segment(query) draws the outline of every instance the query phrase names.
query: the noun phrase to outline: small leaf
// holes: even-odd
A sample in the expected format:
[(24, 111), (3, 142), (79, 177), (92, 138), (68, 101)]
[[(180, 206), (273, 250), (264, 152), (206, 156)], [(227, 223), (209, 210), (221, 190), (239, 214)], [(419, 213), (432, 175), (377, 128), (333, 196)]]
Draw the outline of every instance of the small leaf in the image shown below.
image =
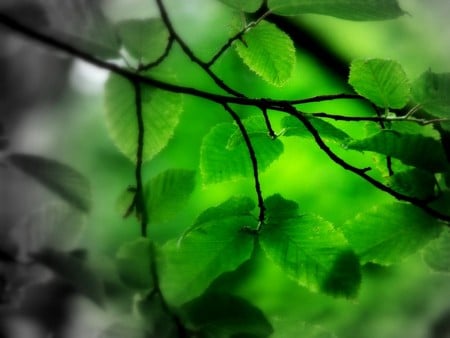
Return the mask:
[[(241, 230), (244, 226), (255, 227), (256, 219), (248, 214), (254, 206), (249, 203), (247, 198), (241, 198), (240, 203), (236, 201), (237, 209), (224, 213), (222, 206), (218, 206), (217, 213), (221, 218), (214, 217), (214, 210), (208, 209), (208, 217), (199, 216), (199, 220), (204, 220), (194, 228), (188, 232), (178, 241), (170, 241), (161, 249), (158, 266), (161, 288), (167, 300), (174, 305), (179, 305), (200, 295), (216, 277), (227, 271), (231, 271), (235, 269), (245, 261), (250, 258), (253, 246), (253, 237)], [(252, 207), (249, 209), (241, 208), (241, 206)]]
[(314, 0), (268, 0), (268, 6), (275, 14), (282, 15), (296, 15), (308, 13), (327, 15), (349, 20), (364, 21), (379, 20), (394, 19), (404, 14), (396, 0), (324, 0), (320, 1)]
[(410, 88), (409, 81), (403, 69), (400, 64), (391, 60), (372, 59), (368, 60), (356, 60), (352, 62), (350, 69), (349, 82), (353, 87), (357, 93), (368, 99), (380, 107), (387, 108), (402, 108), (408, 103), (410, 94)]
[[(249, 153), (245, 143), (240, 135), (241, 142), (238, 141), (240, 133), (238, 128), (235, 124), (227, 123), (215, 125), (211, 130), (204, 138), (202, 143), (200, 157), (200, 167), (204, 185), (205, 184), (217, 183), (235, 178), (240, 176), (249, 177), (253, 175), (253, 171)], [(273, 140), (267, 135), (267, 130), (262, 117), (258, 117), (260, 126), (259, 131), (255, 128), (250, 136), (256, 155), (260, 172), (264, 171), (270, 164), (280, 156), (283, 151), (283, 144), (279, 139)], [(249, 121), (245, 120), (243, 122), (246, 127), (255, 122), (253, 118)], [(263, 133), (266, 137), (261, 137)]]
[(433, 73), (430, 69), (428, 71), (422, 74), (412, 85), (412, 96), (415, 102), (419, 104), (429, 113), (442, 118), (450, 118), (450, 73)]
[(233, 295), (213, 292), (207, 292), (201, 296), (183, 305), (181, 311), (195, 331), (200, 331), (208, 334), (212, 337), (234, 337), (239, 334), (239, 337), (244, 334), (262, 338), (268, 337), (273, 333), (273, 329), (262, 311), (244, 299)]
[[(331, 124), (319, 118), (309, 117), (308, 119), (315, 128), (320, 134), (323, 139), (327, 139), (335, 142), (339, 144), (344, 144), (348, 143), (352, 138), (345, 132)], [(307, 130), (303, 124), (293, 116), (285, 116), (281, 121), (281, 125), (285, 130), (283, 135), (287, 136), (312, 137), (311, 133)]]
[[(136, 158), (138, 139), (138, 125), (136, 113), (135, 96), (134, 86), (128, 80), (116, 75), (112, 74), (109, 78), (105, 86), (105, 94), (106, 120), (109, 133), (113, 141), (118, 148), (123, 153), (134, 162)], [(150, 160), (164, 148), (172, 137), (182, 111), (182, 99), (180, 95), (171, 93), (158, 89), (143, 85), (141, 86), (142, 98), (142, 114), (144, 121), (144, 126), (145, 130), (144, 139), (143, 160), (146, 161)]]
[(261, 245), (268, 257), (292, 278), (300, 284), (314, 291), (321, 291), (333, 295), (351, 297), (356, 295), (361, 279), (359, 263), (357, 258), (350, 248), (347, 241), (341, 232), (334, 228), (332, 224), (316, 216), (310, 215), (294, 215), (293, 210), (297, 209), (295, 202), (284, 200), (280, 195), (273, 195), (266, 200), (268, 220), (261, 233)]
[(84, 212), (88, 212), (91, 207), (91, 193), (89, 181), (81, 173), (70, 167), (57, 161), (34, 155), (18, 154), (12, 154), (7, 157), (12, 164), (27, 174), (35, 179), (47, 188), (58, 195), (73, 206)]
[(148, 214), (150, 217), (150, 222), (157, 223), (166, 221), (176, 214), (186, 203), (195, 186), (195, 171), (180, 169), (169, 169), (152, 178), (149, 182), (147, 182), (144, 189), (145, 193), (145, 200)]
[(388, 185), (396, 191), (415, 198), (424, 200), (430, 198), (434, 196), (434, 188), (436, 184), (436, 180), (433, 174), (419, 169), (413, 169), (396, 173), (388, 178)]
[(423, 256), (424, 260), (430, 268), (431, 267), (434, 271), (441, 272), (450, 273), (450, 231), (447, 227), (438, 238), (430, 242), (425, 248), (423, 252)]
[(362, 264), (370, 262), (385, 265), (396, 263), (419, 250), (431, 240), (437, 237), (442, 229), (441, 224), (436, 220), (418, 208), (404, 203), (394, 203), (378, 206), (373, 208), (369, 211), (358, 215), (355, 219), (348, 222), (343, 225), (342, 229), (351, 246), (359, 256)]
[(364, 151), (371, 151), (401, 160), (404, 164), (416, 167), (431, 172), (442, 172), (448, 170), (448, 165), (447, 160), (440, 142), (432, 138), (420, 135), (404, 134), (395, 131), (387, 130), (382, 130), (377, 134), (365, 139), (352, 141), (347, 145), (349, 149)]
[(142, 63), (148, 63), (154, 61), (163, 55), (169, 41), (169, 33), (165, 25), (161, 19), (152, 18), (150, 19), (134, 19), (122, 21), (117, 24), (119, 37), (126, 50), (135, 58)]
[(141, 238), (132, 242), (123, 244), (119, 249), (116, 255), (116, 263), (118, 274), (125, 285), (132, 289), (145, 290), (151, 289), (153, 285), (151, 274), (151, 241), (145, 238)]
[(46, 266), (57, 274), (66, 281), (70, 283), (80, 292), (101, 306), (103, 305), (105, 296), (103, 285), (93, 270), (84, 263), (84, 262), (69, 254), (49, 249), (46, 249), (32, 255), (37, 262)]
[(289, 36), (281, 30), (275, 25), (266, 21), (262, 21), (257, 25), (249, 30), (243, 37), (243, 41), (236, 41), (235, 47), (238, 54), (249, 68), (266, 81), (276, 86), (281, 87), (291, 78), (295, 63), (295, 48), (293, 43)]
[(263, 0), (218, 0), (221, 2), (235, 9), (237, 9), (246, 12), (252, 13), (258, 10), (262, 5)]

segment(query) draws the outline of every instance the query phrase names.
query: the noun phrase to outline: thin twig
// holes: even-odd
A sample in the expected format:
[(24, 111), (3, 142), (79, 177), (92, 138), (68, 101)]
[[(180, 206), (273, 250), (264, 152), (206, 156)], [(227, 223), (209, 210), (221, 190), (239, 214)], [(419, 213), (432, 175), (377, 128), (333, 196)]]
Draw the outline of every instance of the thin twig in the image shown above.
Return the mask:
[(268, 131), (268, 135), (269, 135), (272, 140), (273, 138), (273, 140), (277, 138), (277, 135), (273, 129), (270, 119), (268, 115), (268, 111), (267, 108), (263, 107), (261, 109), (262, 111), (266, 126)]
[(139, 72), (146, 71), (159, 65), (167, 58), (173, 46), (174, 41), (174, 37), (170, 34), (168, 42), (165, 49), (163, 53), (159, 58), (152, 62), (147, 64), (139, 65), (137, 71)]
[(296, 105), (300, 105), (304, 104), (322, 102), (336, 100), (342, 100), (346, 99), (355, 100), (361, 100), (366, 101), (368, 100), (359, 95), (355, 94), (351, 94), (341, 93), (343, 94), (325, 95), (321, 95), (309, 98), (292, 100), (285, 100), (284, 102), (285, 104)]

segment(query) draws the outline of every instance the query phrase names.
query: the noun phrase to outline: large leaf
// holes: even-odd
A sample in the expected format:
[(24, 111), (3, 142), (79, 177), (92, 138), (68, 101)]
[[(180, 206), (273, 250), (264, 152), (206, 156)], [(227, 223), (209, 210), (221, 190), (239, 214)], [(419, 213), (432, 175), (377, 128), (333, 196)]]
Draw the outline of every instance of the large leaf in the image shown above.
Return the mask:
[(164, 52), (167, 47), (169, 40), (169, 32), (161, 19), (152, 18), (150, 19), (136, 19), (126, 20), (118, 23), (118, 34), (126, 50), (136, 59), (143, 63), (152, 62), (159, 58)]
[(394, 203), (375, 207), (368, 211), (360, 214), (354, 219), (344, 224), (342, 229), (350, 244), (359, 256), (362, 263), (369, 262), (386, 265), (397, 263), (409, 255), (414, 253), (420, 249), (432, 239), (437, 238), (443, 226), (435, 219), (416, 207), (402, 203)]
[(237, 9), (246, 12), (252, 13), (259, 9), (261, 7), (263, 0), (218, 0), (221, 2), (235, 9)]
[(450, 273), (450, 231), (447, 227), (437, 239), (430, 242), (425, 248), (423, 254), (424, 261), (435, 271), (442, 272)]
[[(105, 91), (106, 118), (109, 133), (113, 141), (120, 151), (133, 161), (136, 161), (136, 156), (138, 141), (138, 127), (135, 98), (135, 91), (133, 85), (126, 79), (112, 73), (106, 84)], [(182, 99), (180, 95), (171, 93), (147, 86), (141, 85), (142, 99), (142, 113), (145, 131), (144, 139), (143, 160), (150, 160), (164, 148), (172, 137), (182, 111)]]
[(145, 201), (150, 222), (162, 222), (167, 220), (178, 212), (186, 203), (195, 186), (195, 171), (180, 169), (169, 169), (152, 178), (145, 186)]
[(89, 181), (81, 173), (70, 167), (57, 161), (34, 155), (18, 154), (12, 154), (7, 157), (11, 163), (52, 191), (69, 203), (83, 212), (88, 212), (91, 207), (91, 193)]
[(436, 184), (436, 180), (433, 174), (419, 169), (414, 168), (410, 170), (398, 172), (388, 178), (388, 185), (395, 190), (406, 195), (420, 199), (424, 200), (430, 198), (434, 196), (434, 188)]
[[(345, 144), (351, 140), (351, 137), (347, 133), (331, 124), (319, 118), (309, 117), (308, 119), (314, 127), (320, 134), (323, 139), (327, 139), (335, 142), (339, 144)], [(287, 136), (312, 137), (312, 135), (300, 121), (293, 116), (287, 116), (282, 119), (281, 124), (284, 129), (283, 135)]]
[(245, 334), (260, 338), (269, 337), (273, 332), (272, 326), (268, 321), (263, 312), (244, 299), (239, 297), (228, 294), (212, 292), (208, 292), (182, 306), (181, 310), (187, 320), (196, 332), (200, 331), (208, 334), (212, 337), (227, 337)]
[(273, 195), (266, 200), (268, 219), (261, 234), (261, 245), (268, 256), (289, 276), (302, 285), (314, 291), (321, 291), (333, 295), (354, 296), (357, 292), (361, 279), (359, 263), (357, 258), (349, 246), (343, 234), (330, 223), (316, 216), (308, 215), (298, 215), (298, 205), (294, 202), (284, 200), (280, 195)]
[(234, 203), (237, 207), (236, 210), (231, 209), (227, 212), (220, 206), (207, 210), (207, 215), (200, 215), (197, 224), (178, 241), (170, 241), (161, 250), (158, 264), (161, 287), (166, 298), (171, 304), (179, 305), (200, 295), (216, 277), (227, 271), (231, 271), (235, 269), (245, 261), (250, 258), (253, 246), (253, 238), (241, 229), (246, 226), (254, 227), (257, 220), (249, 213), (255, 206), (246, 198), (234, 199)]
[(123, 244), (119, 249), (116, 255), (116, 263), (118, 274), (125, 285), (132, 289), (147, 290), (152, 288), (153, 284), (151, 272), (151, 254), (152, 252), (151, 247), (152, 243), (146, 238), (141, 238), (132, 242)]
[(405, 134), (390, 130), (384, 130), (372, 136), (365, 139), (352, 141), (347, 145), (349, 149), (364, 151), (371, 151), (401, 160), (404, 164), (412, 166), (432, 172), (442, 172), (448, 170), (448, 164), (441, 143), (433, 138), (426, 137), (421, 135)]
[(256, 26), (250, 29), (243, 37), (243, 41), (236, 41), (235, 46), (237, 53), (248, 67), (266, 81), (276, 86), (283, 86), (287, 80), (291, 77), (295, 63), (295, 48), (293, 43), (289, 36), (281, 30), (275, 25), (266, 21), (262, 21)]
[(406, 74), (400, 64), (391, 60), (372, 59), (368, 60), (356, 60), (352, 62), (350, 70), (349, 81), (357, 93), (368, 99), (380, 107), (387, 108), (402, 108), (408, 103), (410, 94), (410, 85)]
[[(204, 138), (201, 148), (200, 163), (201, 172), (204, 184), (217, 183), (235, 178), (240, 176), (249, 177), (253, 175), (253, 171), (249, 153), (237, 126), (231, 123), (217, 124)], [(262, 117), (258, 117), (259, 121), (259, 128), (254, 128), (255, 118), (243, 122), (245, 126), (253, 125), (250, 135), (251, 142), (255, 150), (258, 166), (260, 172), (264, 171), (283, 151), (283, 144), (279, 139), (273, 140), (268, 136), (266, 126)]]
[(412, 95), (414, 100), (419, 104), (428, 112), (436, 116), (444, 118), (450, 118), (450, 73), (433, 73), (430, 69), (428, 71), (422, 74), (412, 85)]
[(295, 15), (309, 13), (321, 14), (351, 20), (363, 21), (374, 20), (383, 20), (396, 18), (404, 14), (396, 0), (323, 0), (319, 1), (315, 0), (268, 0), (268, 6), (275, 14), (284, 15)]

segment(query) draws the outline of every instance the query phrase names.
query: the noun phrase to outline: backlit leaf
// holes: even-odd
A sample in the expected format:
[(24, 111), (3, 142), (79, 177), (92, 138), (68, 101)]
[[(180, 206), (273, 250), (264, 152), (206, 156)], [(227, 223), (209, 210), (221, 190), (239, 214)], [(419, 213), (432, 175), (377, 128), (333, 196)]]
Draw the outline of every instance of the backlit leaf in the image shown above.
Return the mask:
[(357, 93), (368, 99), (380, 107), (387, 108), (402, 108), (408, 103), (410, 94), (410, 88), (409, 81), (403, 69), (400, 64), (391, 60), (372, 59), (368, 60), (356, 60), (352, 62), (350, 69), (349, 82), (353, 87)]
[[(136, 113), (135, 96), (134, 86), (127, 80), (117, 75), (112, 74), (106, 83), (105, 90), (106, 120), (109, 133), (113, 141), (120, 151), (133, 161), (136, 161), (136, 156), (138, 140), (138, 125)], [(145, 133), (144, 138), (143, 161), (150, 160), (164, 148), (172, 137), (182, 111), (182, 99), (180, 95), (171, 93), (158, 89), (143, 85), (141, 86), (142, 98), (142, 113), (144, 121)]]
[(447, 227), (441, 234), (438, 238), (430, 242), (425, 248), (423, 252), (423, 257), (428, 266), (432, 268), (434, 271), (450, 273), (450, 231)]
[(442, 225), (435, 219), (416, 207), (402, 203), (394, 203), (374, 207), (370, 210), (360, 214), (354, 219), (344, 224), (342, 229), (351, 246), (359, 256), (362, 264), (370, 262), (385, 265), (393, 264), (414, 253), (423, 247), (431, 240), (437, 237), (442, 229)]
[(256, 11), (257, 10), (261, 7), (263, 1), (261, 0), (218, 0), (225, 4), (235, 9), (242, 10), (242, 11), (251, 13)]
[(434, 188), (436, 184), (436, 180), (433, 174), (429, 172), (414, 168), (406, 171), (398, 172), (388, 178), (388, 185), (396, 191), (412, 197), (425, 200), (434, 196)]
[(236, 41), (235, 46), (237, 53), (248, 67), (266, 81), (276, 86), (283, 86), (291, 77), (295, 63), (295, 50), (294, 45), (290, 37), (275, 25), (266, 21), (262, 21), (257, 25), (249, 30), (243, 37), (243, 41)]
[[(252, 163), (251, 162), (249, 152), (237, 126), (231, 123), (217, 124), (204, 138), (201, 148), (200, 159), (200, 168), (204, 184), (217, 183), (239, 177), (249, 177), (253, 175)], [(260, 172), (264, 171), (272, 162), (280, 156), (283, 151), (283, 144), (279, 139), (273, 140), (267, 135), (267, 130), (262, 117), (258, 117), (260, 126), (259, 132), (255, 130), (250, 135), (251, 142), (255, 150), (258, 166)], [(256, 122), (252, 118), (251, 123)], [(248, 122), (244, 120), (244, 126)]]
[(261, 245), (267, 256), (287, 274), (301, 285), (315, 291), (321, 291), (333, 295), (350, 297), (356, 295), (361, 280), (360, 269), (358, 259), (353, 252), (343, 234), (330, 223), (317, 216), (293, 214), (298, 208), (295, 202), (284, 200), (280, 195), (273, 195), (266, 200), (268, 220), (261, 233)]
[(371, 151), (401, 160), (404, 164), (412, 166), (432, 172), (440, 172), (448, 170), (448, 165), (441, 143), (433, 138), (427, 137), (421, 135), (405, 134), (389, 130), (383, 130), (378, 133), (365, 139), (352, 141), (347, 145), (349, 149), (364, 151)]
[(362, 21), (379, 20), (394, 19), (404, 14), (396, 0), (324, 0), (320, 1), (314, 0), (268, 0), (268, 6), (275, 14), (282, 15), (294, 15), (310, 13), (332, 16), (344, 19)]
[(91, 207), (91, 195), (90, 184), (86, 177), (71, 167), (67, 165), (54, 160), (35, 155), (19, 154), (12, 154), (7, 157), (11, 163), (28, 175), (32, 177), (50, 190), (75, 207), (84, 212), (88, 212)]
[[(224, 212), (224, 208), (217, 206), (217, 214), (221, 217), (215, 217), (214, 209), (209, 209), (207, 217), (198, 216), (203, 221), (195, 226), (178, 241), (169, 241), (161, 250), (158, 261), (158, 265), (161, 287), (165, 297), (172, 305), (178, 305), (199, 296), (215, 278), (225, 272), (234, 270), (245, 261), (250, 258), (253, 246), (253, 237), (241, 229), (246, 226), (255, 227), (257, 222), (249, 213), (254, 207), (246, 197), (235, 200), (237, 210), (230, 209), (229, 212)], [(245, 208), (239, 208), (242, 204)]]
[(429, 113), (442, 118), (450, 118), (450, 73), (433, 73), (430, 69), (428, 71), (422, 74), (412, 85), (412, 95), (415, 102), (419, 104)]

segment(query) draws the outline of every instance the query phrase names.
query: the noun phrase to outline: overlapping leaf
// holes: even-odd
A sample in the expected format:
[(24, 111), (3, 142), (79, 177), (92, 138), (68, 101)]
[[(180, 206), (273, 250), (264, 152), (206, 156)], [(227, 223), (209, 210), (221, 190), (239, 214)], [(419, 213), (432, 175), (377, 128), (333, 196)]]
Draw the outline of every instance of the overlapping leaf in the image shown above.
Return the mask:
[(439, 272), (443, 272), (450, 273), (450, 233), (449, 229), (445, 229), (440, 236), (436, 239), (430, 242), (425, 248), (423, 254), (424, 261), (435, 271)]
[(388, 185), (395, 190), (406, 195), (420, 199), (424, 200), (431, 198), (434, 194), (434, 188), (436, 184), (436, 180), (433, 174), (429, 172), (414, 168), (409, 170), (398, 172), (388, 178)]
[(273, 195), (266, 200), (268, 219), (261, 234), (261, 246), (269, 257), (289, 276), (305, 287), (315, 291), (320, 291), (330, 294), (350, 297), (356, 295), (361, 279), (358, 259), (350, 248), (343, 234), (330, 223), (317, 216), (298, 214), (298, 205), (294, 202), (284, 200), (280, 195)]
[(409, 255), (414, 253), (423, 247), (431, 240), (437, 237), (442, 229), (442, 225), (435, 219), (416, 207), (402, 203), (394, 203), (375, 207), (368, 211), (360, 214), (354, 219), (344, 224), (342, 229), (351, 246), (359, 256), (362, 264), (370, 262), (386, 265), (397, 263)]
[[(105, 90), (106, 119), (109, 133), (113, 141), (120, 151), (133, 161), (135, 161), (138, 143), (138, 125), (136, 112), (135, 91), (133, 85), (127, 80), (117, 75), (111, 75), (106, 83)], [(145, 133), (144, 138), (143, 161), (150, 160), (164, 148), (172, 137), (182, 111), (182, 99), (180, 95), (171, 93), (147, 86), (141, 85), (142, 97), (142, 112), (144, 123)]]
[[(252, 165), (247, 147), (236, 125), (229, 123), (215, 125), (204, 138), (201, 148), (200, 167), (204, 184), (217, 183), (235, 178), (241, 176), (248, 177), (253, 175)], [(283, 152), (283, 145), (280, 140), (272, 140), (267, 134), (267, 129), (262, 117), (258, 117), (258, 127), (255, 127), (255, 119), (244, 120), (244, 126), (252, 125), (250, 136), (251, 142), (255, 150), (259, 170), (262, 172)]]
[(353, 87), (357, 93), (365, 97), (380, 107), (387, 108), (402, 108), (408, 103), (410, 95), (410, 85), (406, 74), (400, 64), (391, 60), (371, 59), (369, 60), (356, 60), (352, 62), (350, 69), (349, 82)]
[(371, 151), (401, 160), (404, 164), (416, 167), (431, 172), (442, 172), (448, 170), (448, 164), (441, 143), (434, 139), (420, 135), (408, 134), (403, 134), (395, 131), (387, 130), (384, 130), (372, 136), (365, 139), (352, 141), (347, 145), (349, 149), (364, 151)]
[(257, 11), (261, 6), (263, 1), (261, 0), (218, 0), (221, 2), (235, 9), (241, 10), (242, 11), (251, 13)]
[(257, 25), (249, 30), (243, 37), (242, 41), (236, 41), (235, 46), (237, 53), (248, 67), (266, 81), (276, 86), (283, 86), (291, 77), (295, 64), (295, 48), (293, 43), (289, 36), (281, 30), (275, 25), (266, 21), (262, 21)]
[(376, 20), (383, 20), (396, 18), (404, 14), (396, 0), (324, 0), (320, 1), (314, 0), (268, 0), (268, 5), (271, 10), (278, 15), (294, 15), (310, 13), (326, 15), (351, 20), (363, 21)]
[(239, 198), (234, 200), (233, 204), (237, 206), (237, 210), (229, 209), (229, 213), (224, 211), (228, 208), (217, 207), (209, 209), (206, 214), (200, 215), (196, 225), (178, 241), (170, 241), (161, 250), (158, 264), (161, 287), (167, 300), (172, 304), (181, 304), (200, 295), (215, 278), (225, 272), (234, 270), (245, 261), (250, 258), (253, 246), (253, 237), (241, 230), (246, 226), (255, 227), (255, 218), (249, 214), (255, 205), (246, 198)]

